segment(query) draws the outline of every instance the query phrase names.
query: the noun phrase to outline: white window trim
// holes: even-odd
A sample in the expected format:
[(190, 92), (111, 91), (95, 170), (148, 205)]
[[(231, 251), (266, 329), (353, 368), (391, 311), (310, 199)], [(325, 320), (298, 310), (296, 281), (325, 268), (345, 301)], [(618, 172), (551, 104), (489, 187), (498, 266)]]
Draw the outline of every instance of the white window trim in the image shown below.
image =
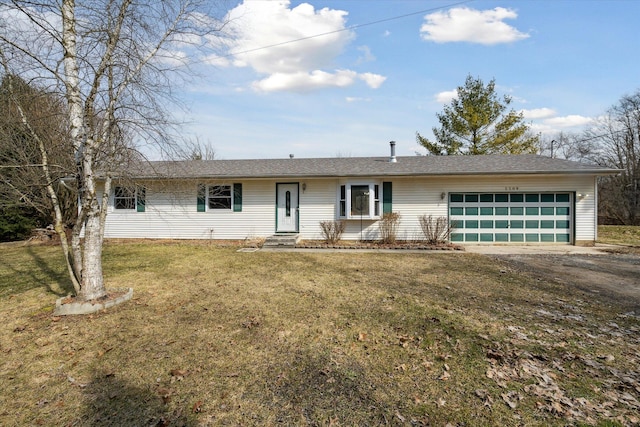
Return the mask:
[[(362, 219), (373, 220), (381, 219), (382, 203), (382, 186), (380, 182), (367, 181), (363, 182), (359, 181), (355, 181), (351, 182), (344, 182), (339, 185), (337, 191), (337, 218), (349, 220), (349, 219), (358, 220)], [(351, 200), (351, 188), (355, 186), (368, 186), (369, 202), (369, 215), (351, 214), (352, 207)], [(345, 205), (345, 215), (341, 215), (341, 208), (343, 201)], [(341, 199), (342, 187), (345, 186), (345, 199)], [(378, 198), (375, 198), (375, 192), (377, 186), (378, 192)]]
[[(217, 212), (219, 213), (224, 212), (233, 212), (234, 205), (234, 201), (233, 192), (234, 191), (233, 184), (208, 184), (204, 187), (206, 188), (205, 199), (205, 212)], [(229, 208), (210, 208), (210, 187), (229, 187), (230, 195), (230, 199)]]
[[(113, 186), (113, 190), (111, 199), (113, 210), (122, 212), (133, 211), (137, 211), (138, 197), (138, 186), (131, 186), (121, 185)], [(116, 205), (116, 192), (118, 188), (125, 188), (133, 192), (133, 206), (130, 208), (118, 208)]]

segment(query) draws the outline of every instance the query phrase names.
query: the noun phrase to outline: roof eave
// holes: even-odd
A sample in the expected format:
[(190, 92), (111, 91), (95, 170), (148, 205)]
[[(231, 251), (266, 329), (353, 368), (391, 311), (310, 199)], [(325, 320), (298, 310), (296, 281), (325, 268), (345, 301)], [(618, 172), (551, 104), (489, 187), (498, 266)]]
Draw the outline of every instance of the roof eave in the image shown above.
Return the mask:
[(462, 176), (499, 175), (590, 175), (603, 176), (619, 174), (624, 171), (619, 169), (591, 169), (587, 170), (568, 170), (563, 171), (535, 170), (501, 171), (471, 171), (432, 173), (414, 172), (398, 172), (372, 173), (333, 174), (321, 173), (285, 174), (262, 174), (258, 175), (236, 174), (231, 174), (180, 176), (146, 175), (142, 176), (129, 177), (126, 179), (151, 180), (186, 179), (190, 180), (225, 179), (282, 179), (305, 178), (340, 178), (377, 176), (392, 177)]

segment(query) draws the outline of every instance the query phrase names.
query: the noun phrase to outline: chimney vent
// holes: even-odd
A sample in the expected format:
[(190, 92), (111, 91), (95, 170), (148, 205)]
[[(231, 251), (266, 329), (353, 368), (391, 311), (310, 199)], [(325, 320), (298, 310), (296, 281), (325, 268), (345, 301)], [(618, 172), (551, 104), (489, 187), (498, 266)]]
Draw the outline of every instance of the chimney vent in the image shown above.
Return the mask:
[(292, 159), (294, 158), (294, 154), (289, 154), (289, 158)]
[(396, 142), (394, 141), (390, 141), (390, 155), (389, 162), (393, 163), (397, 162), (396, 156), (395, 153), (395, 148)]

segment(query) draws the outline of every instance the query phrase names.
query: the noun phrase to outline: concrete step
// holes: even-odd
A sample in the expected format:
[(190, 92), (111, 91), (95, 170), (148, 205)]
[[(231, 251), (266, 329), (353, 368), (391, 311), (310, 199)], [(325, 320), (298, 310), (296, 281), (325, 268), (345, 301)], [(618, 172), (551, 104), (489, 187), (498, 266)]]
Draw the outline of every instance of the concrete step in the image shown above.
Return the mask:
[(262, 248), (293, 248), (300, 239), (300, 234), (277, 234), (267, 238), (264, 243)]

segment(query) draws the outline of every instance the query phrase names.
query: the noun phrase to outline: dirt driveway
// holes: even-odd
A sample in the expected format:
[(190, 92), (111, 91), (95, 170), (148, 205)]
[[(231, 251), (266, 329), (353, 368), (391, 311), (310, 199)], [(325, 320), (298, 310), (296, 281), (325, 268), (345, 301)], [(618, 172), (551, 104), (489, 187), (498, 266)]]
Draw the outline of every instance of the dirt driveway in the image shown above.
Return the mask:
[(560, 253), (510, 254), (489, 254), (487, 255), (504, 261), (514, 268), (545, 279), (575, 287), (587, 292), (601, 295), (633, 306), (640, 314), (640, 255), (635, 254), (610, 253), (597, 251), (590, 253)]

